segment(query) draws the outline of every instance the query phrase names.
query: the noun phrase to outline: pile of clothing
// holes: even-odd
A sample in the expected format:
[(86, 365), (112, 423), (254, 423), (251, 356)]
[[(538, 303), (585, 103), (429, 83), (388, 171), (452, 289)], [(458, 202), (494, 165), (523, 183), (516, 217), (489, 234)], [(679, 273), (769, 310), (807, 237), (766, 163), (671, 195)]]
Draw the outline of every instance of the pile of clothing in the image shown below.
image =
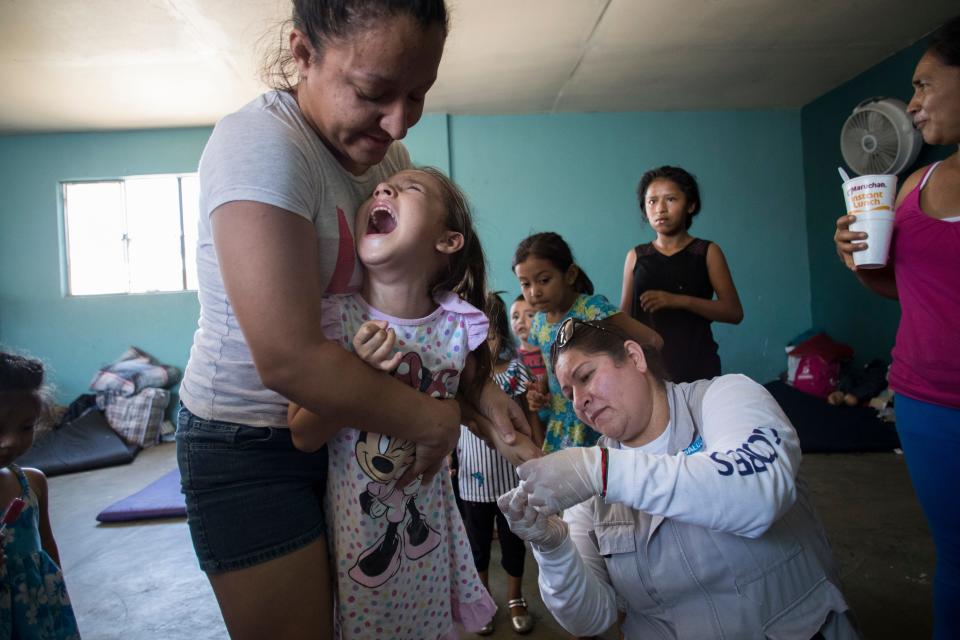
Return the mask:
[(799, 335), (787, 346), (788, 368), (783, 378), (786, 383), (803, 392), (826, 400), (831, 405), (853, 407), (867, 405), (875, 409), (882, 420), (894, 423), (893, 394), (888, 385), (887, 379), (889, 364), (883, 360), (875, 359), (861, 366), (854, 366), (853, 361), (854, 351), (850, 346), (836, 341), (825, 333), (817, 330), (811, 330)]
[(96, 394), (97, 405), (104, 413), (111, 427), (129, 444), (135, 444), (145, 448), (153, 446), (160, 441), (161, 425), (171, 397), (169, 389), (180, 381), (181, 371), (176, 367), (160, 363), (151, 355), (136, 347), (130, 347), (117, 359), (99, 370), (93, 378), (90, 387)]

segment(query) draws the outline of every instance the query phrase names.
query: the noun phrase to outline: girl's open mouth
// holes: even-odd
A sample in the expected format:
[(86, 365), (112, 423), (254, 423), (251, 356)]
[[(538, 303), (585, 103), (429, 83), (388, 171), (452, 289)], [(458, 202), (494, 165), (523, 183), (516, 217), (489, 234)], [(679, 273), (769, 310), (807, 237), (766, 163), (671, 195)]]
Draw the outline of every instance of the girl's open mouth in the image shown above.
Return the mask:
[(366, 234), (388, 234), (395, 230), (397, 223), (396, 218), (392, 210), (388, 207), (384, 205), (375, 205), (368, 218), (368, 222)]

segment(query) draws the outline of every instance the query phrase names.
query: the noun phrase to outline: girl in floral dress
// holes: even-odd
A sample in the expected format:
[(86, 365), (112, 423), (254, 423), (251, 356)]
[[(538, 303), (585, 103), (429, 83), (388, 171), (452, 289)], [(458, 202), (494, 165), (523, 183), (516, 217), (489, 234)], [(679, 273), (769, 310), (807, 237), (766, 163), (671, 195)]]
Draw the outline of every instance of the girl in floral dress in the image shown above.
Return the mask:
[(43, 383), (43, 366), (40, 361), (8, 353), (0, 353), (0, 479), (0, 511), (20, 498), (25, 504), (18, 517), (7, 525), (0, 539), (3, 554), (0, 558), (0, 639), (35, 640), (80, 640), (79, 632), (59, 563), (59, 555), (49, 522), (47, 482), (44, 474), (36, 469), (24, 469), (12, 463), (32, 446), (35, 426), (45, 407)]
[(601, 435), (578, 419), (571, 403), (562, 393), (553, 370), (548, 361), (558, 328), (568, 318), (573, 317), (582, 320), (598, 320), (610, 317), (628, 335), (639, 343), (661, 348), (664, 342), (658, 333), (623, 313), (602, 295), (595, 294), (592, 282), (583, 270), (574, 260), (570, 247), (558, 233), (544, 232), (529, 236), (520, 242), (515, 252), (513, 270), (518, 279), (523, 296), (536, 312), (529, 331), (528, 342), (539, 349), (547, 362), (548, 388), (532, 389), (527, 396), (531, 409), (539, 411), (546, 406), (549, 410), (549, 416), (545, 429), (543, 452), (549, 453), (571, 447), (593, 446)]

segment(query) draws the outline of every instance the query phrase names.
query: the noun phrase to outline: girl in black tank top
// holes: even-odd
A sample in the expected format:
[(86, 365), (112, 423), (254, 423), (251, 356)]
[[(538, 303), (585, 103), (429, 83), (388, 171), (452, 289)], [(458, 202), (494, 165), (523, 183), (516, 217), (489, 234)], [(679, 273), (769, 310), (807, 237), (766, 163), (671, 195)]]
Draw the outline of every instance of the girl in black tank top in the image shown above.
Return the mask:
[(707, 240), (695, 238), (688, 233), (693, 217), (699, 213), (701, 204), (698, 186), (693, 176), (681, 168), (665, 166), (644, 173), (638, 188), (638, 198), (646, 219), (658, 236), (653, 242), (640, 245), (628, 251), (625, 262), (621, 309), (660, 333), (664, 340), (663, 356), (672, 382), (687, 382), (715, 377), (721, 373), (720, 360), (710, 326), (712, 320), (737, 324), (743, 319), (742, 307), (726, 261), (719, 246)]

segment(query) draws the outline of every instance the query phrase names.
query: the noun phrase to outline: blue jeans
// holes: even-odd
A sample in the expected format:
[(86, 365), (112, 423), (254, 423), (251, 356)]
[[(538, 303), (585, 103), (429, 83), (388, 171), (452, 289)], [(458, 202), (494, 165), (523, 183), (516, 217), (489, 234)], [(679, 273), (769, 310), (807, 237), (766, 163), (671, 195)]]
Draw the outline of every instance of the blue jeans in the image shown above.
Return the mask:
[(960, 620), (957, 616), (957, 610), (960, 605), (960, 498), (960, 466), (955, 459), (960, 447), (960, 410), (927, 403), (898, 394), (895, 398), (896, 425), (912, 483), (929, 525), (936, 549), (936, 566), (934, 580), (934, 640), (960, 639)]
[(294, 448), (288, 428), (254, 427), (200, 418), (181, 405), (178, 418), (177, 455), (186, 502), (189, 528), (201, 570), (212, 573), (240, 570), (290, 553), (325, 535), (324, 500), (327, 478), (327, 447), (310, 454)]

